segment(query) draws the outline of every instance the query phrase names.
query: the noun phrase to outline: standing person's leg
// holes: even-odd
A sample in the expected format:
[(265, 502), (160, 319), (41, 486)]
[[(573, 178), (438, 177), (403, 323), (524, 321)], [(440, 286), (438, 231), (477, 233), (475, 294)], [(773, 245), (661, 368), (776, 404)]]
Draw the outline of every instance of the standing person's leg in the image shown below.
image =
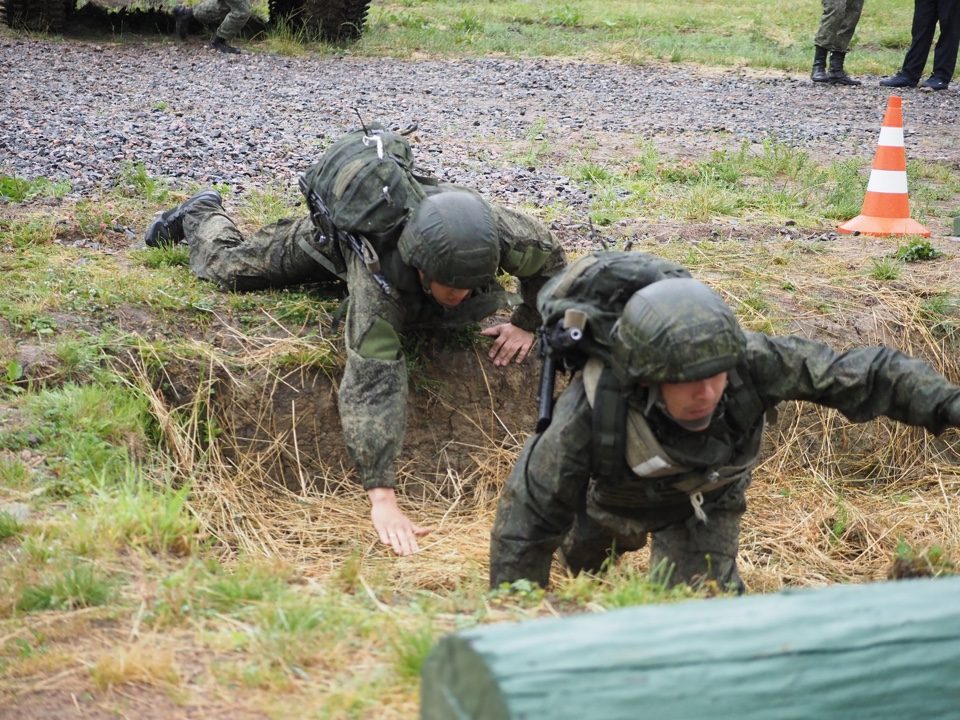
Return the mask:
[(251, 14), (251, 5), (250, 0), (222, 0), (230, 10), (223, 19), (216, 31), (216, 35), (226, 41), (229, 41), (237, 37), (249, 19)]
[(193, 17), (209, 29), (218, 27), (229, 13), (230, 9), (224, 0), (203, 0), (192, 8), (192, 13)]
[[(832, 82), (838, 84), (860, 84), (843, 72), (843, 61), (862, 12), (863, 0), (822, 0), (823, 12), (818, 30), (815, 36), (815, 52), (811, 79), (815, 82)], [(831, 52), (831, 66), (832, 76), (826, 71), (827, 51)]]
[(931, 86), (932, 89), (945, 89), (953, 77), (955, 71), (960, 40), (960, 2), (956, 0), (938, 0), (937, 9), (940, 32), (934, 51), (934, 59), (931, 80), (937, 80), (936, 87)]
[(852, 78), (844, 69), (845, 57), (848, 51), (853, 35), (862, 13), (863, 0), (846, 0), (844, 10), (836, 29), (836, 34), (834, 45), (831, 49), (830, 61), (827, 76), (827, 81), (832, 84), (849, 85), (861, 85), (861, 81)]
[(933, 39), (935, 33), (937, 20), (937, 6), (938, 0), (915, 0), (915, 6), (911, 33), (912, 37), (911, 44), (906, 54), (901, 71), (902, 75), (911, 80), (916, 84), (922, 75)]

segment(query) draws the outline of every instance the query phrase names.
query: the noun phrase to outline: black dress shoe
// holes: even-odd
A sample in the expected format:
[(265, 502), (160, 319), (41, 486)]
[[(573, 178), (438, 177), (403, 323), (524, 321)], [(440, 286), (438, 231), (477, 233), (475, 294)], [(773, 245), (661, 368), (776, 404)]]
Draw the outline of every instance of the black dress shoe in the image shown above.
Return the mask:
[(900, 73), (895, 74), (895, 75), (881, 79), (879, 82), (880, 86), (899, 88), (912, 87), (916, 87), (918, 82), (917, 80), (911, 79)]
[(145, 244), (150, 247), (158, 247), (174, 245), (184, 240), (183, 217), (188, 210), (202, 203), (208, 203), (222, 206), (222, 199), (218, 192), (209, 188), (193, 196), (180, 205), (159, 214), (152, 221), (145, 234)]
[(948, 89), (949, 83), (950, 82), (936, 77), (932, 76), (921, 84), (921, 89), (926, 90), (939, 91)]

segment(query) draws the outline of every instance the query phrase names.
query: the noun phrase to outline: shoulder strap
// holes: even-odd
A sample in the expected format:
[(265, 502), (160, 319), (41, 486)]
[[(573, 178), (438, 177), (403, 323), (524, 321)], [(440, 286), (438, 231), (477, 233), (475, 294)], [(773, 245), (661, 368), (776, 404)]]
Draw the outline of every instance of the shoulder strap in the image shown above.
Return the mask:
[(592, 417), (592, 448), (593, 470), (595, 476), (605, 478), (616, 478), (622, 471), (625, 460), (625, 429), (627, 409), (626, 399), (612, 371), (596, 358), (591, 358), (584, 368), (583, 374), (586, 393), (593, 410)]

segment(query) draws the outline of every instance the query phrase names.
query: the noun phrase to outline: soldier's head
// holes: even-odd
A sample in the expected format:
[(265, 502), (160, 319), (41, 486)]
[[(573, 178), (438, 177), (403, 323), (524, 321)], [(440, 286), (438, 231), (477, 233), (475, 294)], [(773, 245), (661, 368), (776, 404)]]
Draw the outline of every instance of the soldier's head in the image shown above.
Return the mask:
[(468, 191), (450, 191), (429, 196), (420, 203), (401, 233), (398, 243), (399, 252), (404, 263), (415, 268), (419, 272), (424, 289), (442, 304), (453, 306), (459, 304), (474, 289), (493, 283), (499, 266), (500, 253), (499, 242), (491, 208), (485, 200)]
[(703, 430), (708, 426), (726, 387), (728, 372), (740, 362), (746, 350), (746, 339), (734, 314), (717, 294), (701, 282), (687, 278), (670, 278), (653, 283), (635, 293), (627, 303), (613, 331), (613, 353), (615, 368), (627, 382), (651, 388), (651, 405), (656, 403), (677, 423), (690, 430)]

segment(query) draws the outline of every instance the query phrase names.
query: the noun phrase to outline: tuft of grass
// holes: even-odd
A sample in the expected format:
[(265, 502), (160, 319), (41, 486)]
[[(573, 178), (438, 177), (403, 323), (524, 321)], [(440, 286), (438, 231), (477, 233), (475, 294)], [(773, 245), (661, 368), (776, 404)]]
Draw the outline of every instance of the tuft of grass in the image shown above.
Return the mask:
[(389, 644), (393, 657), (393, 665), (396, 672), (402, 680), (415, 682), (420, 678), (422, 667), (424, 662), (435, 644), (436, 636), (435, 630), (431, 621), (428, 619), (411, 628), (397, 627), (390, 638)]
[(39, 178), (31, 180), (14, 176), (0, 175), (0, 198), (5, 198), (14, 202), (21, 202), (38, 197), (44, 197), (61, 198), (70, 191), (71, 185), (66, 181), (52, 181), (45, 178)]
[(90, 527), (102, 544), (139, 547), (151, 553), (167, 553), (180, 557), (192, 555), (196, 550), (199, 531), (198, 521), (186, 505), (191, 489), (186, 485), (179, 488), (148, 481), (137, 468), (128, 465), (127, 476), (115, 488), (99, 489), (90, 506), (91, 517)]
[(165, 181), (150, 176), (143, 162), (124, 162), (121, 166), (118, 182), (121, 192), (131, 197), (141, 198), (154, 204), (161, 204), (168, 201), (170, 193)]
[(245, 222), (252, 225), (261, 226), (273, 223), (291, 217), (292, 209), (299, 201), (299, 197), (293, 194), (289, 188), (283, 188), (274, 184), (263, 190), (254, 190), (246, 194), (244, 202), (239, 211), (240, 218)]
[(957, 568), (940, 545), (933, 545), (917, 549), (900, 536), (895, 550), (894, 561), (894, 572), (898, 572), (900, 577), (936, 577), (955, 574)]
[(181, 678), (174, 651), (170, 647), (159, 646), (154, 642), (141, 641), (121, 648), (111, 648), (109, 652), (102, 654), (90, 670), (90, 676), (95, 686), (100, 690), (105, 690), (115, 686), (132, 683), (165, 686), (177, 686)]
[(23, 528), (18, 519), (8, 512), (4, 511), (0, 511), (0, 541), (17, 536), (22, 532)]
[(647, 573), (625, 563), (619, 563), (597, 576), (584, 573), (569, 579), (556, 589), (557, 599), (582, 607), (592, 605), (608, 609), (650, 604), (660, 604), (698, 597), (704, 597), (709, 593), (722, 592), (722, 589), (695, 589), (683, 584), (670, 586), (669, 575), (656, 567)]
[(21, 490), (27, 488), (31, 480), (32, 474), (28, 466), (18, 458), (0, 455), (0, 487), (16, 490)]
[(879, 259), (873, 257), (869, 274), (871, 278), (880, 281), (890, 281), (898, 279), (901, 273), (901, 262), (895, 258), (885, 257)]
[(55, 220), (48, 216), (12, 221), (0, 220), (0, 237), (5, 243), (9, 243), (14, 249), (21, 250), (29, 248), (49, 245), (57, 238), (57, 226)]
[(189, 248), (181, 244), (156, 247), (150, 247), (130, 254), (145, 267), (152, 269), (157, 269), (165, 267), (189, 267)]
[(106, 579), (101, 577), (91, 566), (78, 564), (68, 569), (58, 576), (46, 582), (27, 586), (22, 591), (16, 609), (26, 612), (49, 610), (70, 610), (88, 607), (101, 606), (107, 603), (112, 594), (112, 584)]
[(935, 337), (953, 341), (960, 339), (960, 298), (948, 293), (939, 293), (926, 298), (920, 305), (920, 318), (924, 325), (929, 328)]

